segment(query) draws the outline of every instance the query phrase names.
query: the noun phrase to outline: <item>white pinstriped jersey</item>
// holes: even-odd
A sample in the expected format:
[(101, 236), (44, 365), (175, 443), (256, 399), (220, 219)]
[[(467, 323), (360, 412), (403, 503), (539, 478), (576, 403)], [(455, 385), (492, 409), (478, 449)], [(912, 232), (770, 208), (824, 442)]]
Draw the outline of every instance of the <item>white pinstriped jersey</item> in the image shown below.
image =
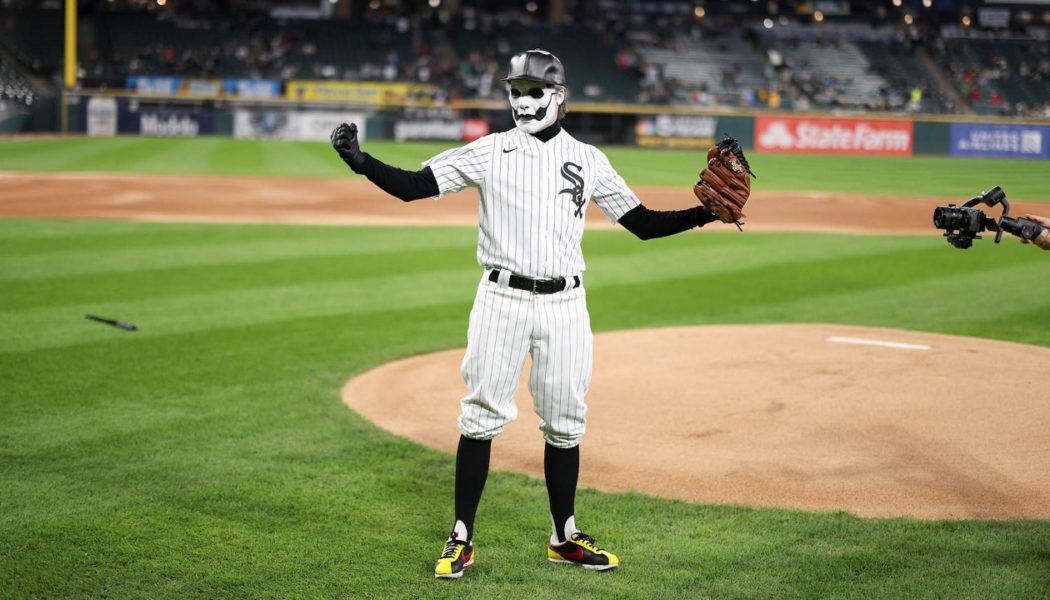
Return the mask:
[(532, 278), (548, 279), (576, 275), (586, 268), (581, 247), (587, 201), (593, 200), (611, 222), (616, 222), (627, 212), (641, 203), (613, 168), (604, 154), (593, 146), (579, 142), (563, 129), (546, 143), (516, 128), (506, 132), (490, 134), (464, 146), (446, 151), (423, 163), (431, 168), (442, 195), (475, 186), (480, 192), (478, 261), (483, 267), (506, 270)]

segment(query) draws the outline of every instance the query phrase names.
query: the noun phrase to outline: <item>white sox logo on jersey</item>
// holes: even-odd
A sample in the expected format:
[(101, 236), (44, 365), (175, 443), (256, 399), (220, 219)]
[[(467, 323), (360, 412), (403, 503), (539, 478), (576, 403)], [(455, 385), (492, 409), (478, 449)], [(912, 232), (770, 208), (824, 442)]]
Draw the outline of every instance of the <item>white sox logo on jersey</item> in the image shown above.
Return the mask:
[(462, 147), (447, 150), (425, 163), (432, 170), (442, 196), (471, 186), (479, 190), (479, 228), (477, 257), (480, 265), (538, 279), (570, 277), (586, 269), (581, 246), (586, 220), (586, 206), (593, 202), (612, 224), (641, 203), (613, 168), (604, 154), (593, 146), (580, 142), (564, 130), (545, 142), (516, 128), (506, 132), (490, 134)]
[[(571, 186), (559, 191), (559, 195), (564, 194), (570, 194), (570, 199), (576, 207), (573, 215), (582, 219), (583, 215), (583, 209), (586, 203), (583, 197), (584, 181), (579, 174), (582, 170), (581, 166), (571, 162), (567, 162), (562, 165), (561, 173), (570, 183)], [(569, 168), (571, 167), (575, 168), (575, 172)]]

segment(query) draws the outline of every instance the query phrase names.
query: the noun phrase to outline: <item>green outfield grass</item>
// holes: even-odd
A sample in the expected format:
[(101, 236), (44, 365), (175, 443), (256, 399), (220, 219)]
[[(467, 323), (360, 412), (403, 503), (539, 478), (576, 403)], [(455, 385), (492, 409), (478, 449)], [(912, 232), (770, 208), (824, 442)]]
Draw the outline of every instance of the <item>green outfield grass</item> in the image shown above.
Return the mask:
[[(474, 262), (475, 231), (463, 228), (407, 229), (150, 224), (2, 219), (0, 226), (0, 381), (0, 597), (227, 598), (293, 597), (368, 598), (769, 598), (826, 597), (1033, 598), (1050, 596), (1050, 522), (930, 522), (689, 504), (632, 494), (580, 493), (577, 520), (625, 561), (616, 573), (596, 574), (548, 565), (542, 548), (549, 529), (544, 483), (518, 474), (495, 473), (488, 484), (478, 524), (478, 565), (460, 582), (435, 581), (430, 573), (451, 521), (453, 459), (379, 430), (341, 404), (338, 391), (348, 377), (391, 359), (464, 344), (466, 320), (479, 271)], [(590, 307), (595, 330), (707, 323), (821, 321), (970, 334), (1050, 346), (1050, 262), (1045, 254), (1017, 243), (981, 244), (964, 254), (937, 238), (701, 232), (643, 243), (622, 232), (602, 231), (586, 234)], [(132, 334), (83, 319), (88, 311), (133, 321), (142, 329)], [(584, 443), (583, 459), (597, 451)]]
[[(0, 143), (0, 170), (59, 171), (98, 171), (165, 174), (331, 177), (352, 176), (326, 143), (238, 140), (222, 138), (173, 139), (123, 137), (119, 138), (47, 139)], [(753, 153), (750, 161), (759, 178), (754, 181), (756, 190), (837, 191), (871, 194), (937, 196), (965, 200), (996, 185), (1002, 186), (1012, 200), (1050, 200), (1050, 167), (1046, 161), (1032, 161), (925, 157), (901, 158)], [(691, 186), (701, 165), (699, 152), (615, 147), (605, 149), (613, 164), (631, 185)], [(418, 169), (421, 162), (450, 146), (441, 144), (368, 141), (362, 147), (382, 159), (403, 168)]]
[[(477, 528), (478, 565), (460, 582), (434, 581), (431, 570), (452, 521), (453, 458), (381, 431), (342, 405), (338, 390), (351, 375), (396, 358), (463, 345), (478, 270), (473, 229), (190, 225), (7, 218), (0, 227), (0, 598), (744, 598), (1050, 598), (1050, 521), (918, 521), (681, 503), (641, 495), (580, 492), (577, 521), (624, 560), (620, 570), (602, 575), (547, 565), (543, 545), (549, 530), (544, 482), (518, 474), (495, 472), (486, 487)], [(623, 231), (590, 231), (584, 239), (589, 303), (594, 330), (714, 323), (832, 322), (974, 335), (1050, 347), (1050, 255), (1009, 238), (998, 246), (985, 239), (963, 253), (939, 238), (739, 233), (721, 228), (642, 243)], [(347, 172), (325, 144), (121, 138), (0, 142), (0, 170), (307, 176), (342, 176)], [(754, 160), (759, 187), (967, 197), (998, 183), (1014, 198), (1050, 200), (1048, 163), (935, 159), (867, 159), (765, 155)], [(696, 153), (612, 149), (609, 158), (633, 184), (691, 185)], [(365, 148), (406, 168), (441, 150), (441, 145), (370, 143)], [(89, 312), (138, 323), (134, 334), (83, 319)], [(598, 451), (584, 441), (582, 460)], [(529, 414), (516, 427), (534, 427)]]

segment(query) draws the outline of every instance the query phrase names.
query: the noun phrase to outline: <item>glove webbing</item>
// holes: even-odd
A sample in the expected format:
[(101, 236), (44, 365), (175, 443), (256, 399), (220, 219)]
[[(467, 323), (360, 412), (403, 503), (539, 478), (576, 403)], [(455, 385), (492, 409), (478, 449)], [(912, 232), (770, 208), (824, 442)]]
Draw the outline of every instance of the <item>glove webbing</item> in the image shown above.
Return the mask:
[(745, 169), (752, 177), (757, 179), (757, 175), (753, 173), (738, 141), (726, 134), (725, 135), (724, 139), (717, 144), (719, 149), (727, 149), (735, 155)]

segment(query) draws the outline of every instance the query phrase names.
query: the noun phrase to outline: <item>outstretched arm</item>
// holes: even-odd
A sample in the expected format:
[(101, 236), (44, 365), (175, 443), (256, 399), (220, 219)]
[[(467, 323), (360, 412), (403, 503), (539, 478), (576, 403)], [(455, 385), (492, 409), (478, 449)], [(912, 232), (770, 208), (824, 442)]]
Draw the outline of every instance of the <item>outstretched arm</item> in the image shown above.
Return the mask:
[(331, 145), (348, 166), (356, 173), (364, 175), (381, 189), (403, 201), (409, 201), (438, 196), (440, 192), (435, 178), (430, 168), (426, 167), (418, 171), (409, 171), (390, 166), (360, 150), (357, 134), (358, 129), (356, 125), (343, 123), (331, 133)]
[(640, 204), (621, 216), (618, 223), (642, 240), (664, 237), (673, 235), (720, 219), (702, 206), (676, 211), (654, 211)]

